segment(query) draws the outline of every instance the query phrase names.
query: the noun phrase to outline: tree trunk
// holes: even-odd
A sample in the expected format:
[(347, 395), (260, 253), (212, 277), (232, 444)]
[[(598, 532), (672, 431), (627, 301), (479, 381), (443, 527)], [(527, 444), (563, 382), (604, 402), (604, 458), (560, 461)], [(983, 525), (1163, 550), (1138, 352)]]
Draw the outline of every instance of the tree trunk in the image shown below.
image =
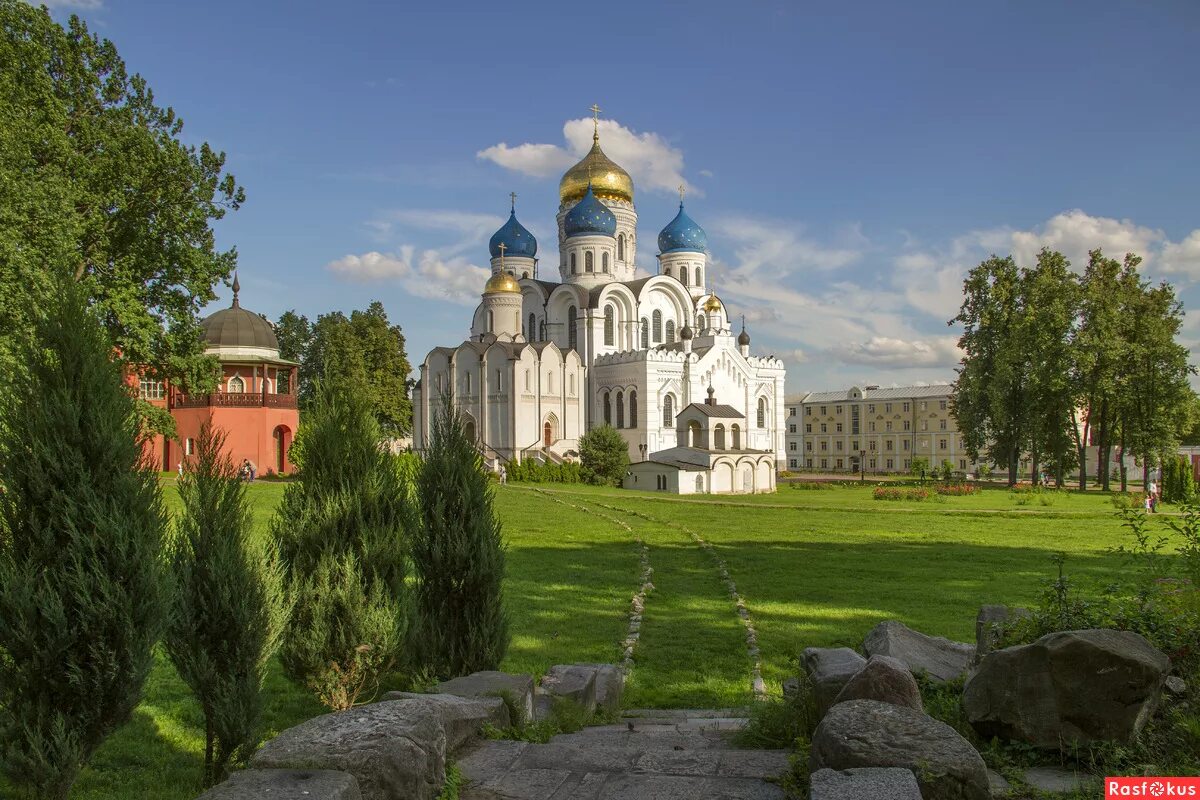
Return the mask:
[(1110, 471), (1109, 456), (1111, 432), (1109, 428), (1109, 423), (1107, 409), (1107, 400), (1101, 404), (1101, 416), (1099, 432), (1098, 461), (1099, 480), (1104, 491), (1110, 491)]
[(1057, 489), (1062, 489), (1064, 485), (1064, 464), (1065, 460), (1064, 455), (1060, 453), (1057, 459), (1055, 485)]
[(1126, 494), (1127, 490), (1127, 470), (1125, 462), (1126, 445), (1125, 430), (1125, 426), (1122, 425), (1121, 433), (1120, 450), (1121, 455), (1120, 466), (1121, 492)]
[(210, 713), (206, 713), (206, 737), (204, 767), (204, 780), (206, 788), (213, 786), (215, 782), (214, 765), (214, 746), (215, 734), (214, 727)]
[(1039, 454), (1036, 450), (1031, 452), (1031, 482), (1040, 485)]
[(1087, 487), (1087, 464), (1086, 453), (1089, 434), (1090, 436), (1090, 412), (1085, 419), (1082, 432), (1078, 432), (1078, 426), (1075, 419), (1075, 414), (1072, 410), (1072, 419), (1073, 427), (1076, 433), (1078, 443), (1077, 448), (1079, 459), (1079, 476), (1078, 487), (1080, 491), (1086, 491)]

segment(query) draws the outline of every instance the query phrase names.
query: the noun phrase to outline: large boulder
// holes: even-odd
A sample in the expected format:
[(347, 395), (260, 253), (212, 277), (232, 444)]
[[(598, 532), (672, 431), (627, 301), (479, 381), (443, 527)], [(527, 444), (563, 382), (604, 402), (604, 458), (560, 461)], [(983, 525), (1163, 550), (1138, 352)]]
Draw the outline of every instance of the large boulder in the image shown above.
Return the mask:
[(865, 666), (866, 661), (860, 654), (849, 648), (818, 648), (810, 647), (803, 650), (801, 656), (801, 664), (808, 676), (812, 689), (818, 715), (822, 717), (833, 704), (837, 696), (854, 675)]
[(596, 707), (606, 712), (614, 714), (620, 712), (624, 683), (624, 675), (617, 666), (610, 664), (577, 664), (573, 666), (594, 670), (595, 674), (595, 699)]
[(235, 772), (225, 781), (201, 795), (197, 800), (363, 800), (357, 782), (349, 773), (324, 770), (264, 770), (250, 769)]
[(963, 704), (968, 720), (982, 735), (1014, 739), (1054, 749), (1063, 744), (1110, 740), (1127, 741), (1143, 727), (1156, 708), (1169, 667), (1169, 659), (1137, 633), (1102, 629), (1050, 633), (1034, 642), (993, 652), (986, 656), (964, 686)]
[(859, 672), (848, 681), (834, 700), (834, 704), (854, 700), (876, 700), (910, 708), (922, 713), (924, 709), (919, 686), (905, 664), (892, 657), (876, 655), (870, 658)]
[(506, 697), (526, 721), (532, 719), (533, 709), (534, 681), (532, 676), (527, 674), (511, 674), (492, 670), (474, 673), (439, 683), (436, 688), (438, 693), (470, 698), (485, 697)]
[(810, 765), (813, 771), (824, 768), (843, 770), (866, 767), (900, 767), (912, 772), (918, 783), (924, 800), (990, 800), (991, 796), (986, 767), (979, 753), (950, 726), (912, 709), (872, 700), (853, 700), (833, 706), (818, 726), (811, 742)]
[(478, 735), (485, 723), (501, 729), (511, 727), (512, 721), (508, 707), (501, 697), (476, 697), (468, 698), (447, 694), (428, 694), (389, 692), (384, 695), (382, 702), (405, 701), (409, 706), (409, 713), (429, 716), (439, 720), (445, 731), (447, 753), (452, 753)]
[(862, 648), (868, 656), (881, 655), (891, 656), (903, 662), (913, 674), (924, 674), (937, 682), (946, 682), (958, 678), (968, 670), (974, 657), (974, 647), (969, 644), (956, 642), (940, 637), (934, 637), (911, 629), (899, 621), (891, 620), (880, 623), (867, 634)]
[(1008, 628), (1020, 620), (1030, 616), (1028, 609), (1001, 605), (983, 605), (978, 612), (976, 622), (976, 646), (974, 659), (976, 663), (989, 653), (994, 650)]
[(431, 800), (440, 793), (445, 779), (446, 733), (441, 720), (426, 705), (404, 701), (381, 702), (319, 716), (284, 731), (263, 746), (251, 759), (251, 766), (258, 769), (334, 770), (351, 774), (357, 781), (363, 800), (392, 800), (396, 798)]
[(810, 800), (923, 800), (918, 784), (912, 772), (903, 768), (860, 768), (837, 771), (828, 768), (818, 770), (810, 776)]

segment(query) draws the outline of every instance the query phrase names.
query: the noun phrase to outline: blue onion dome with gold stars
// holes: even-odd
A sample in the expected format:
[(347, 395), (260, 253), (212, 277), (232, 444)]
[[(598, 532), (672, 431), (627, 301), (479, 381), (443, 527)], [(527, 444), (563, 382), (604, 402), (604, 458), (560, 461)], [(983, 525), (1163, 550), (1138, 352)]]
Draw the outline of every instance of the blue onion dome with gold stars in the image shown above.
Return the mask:
[(703, 229), (687, 215), (681, 201), (678, 214), (658, 235), (658, 245), (661, 253), (680, 251), (707, 252), (707, 238)]
[(611, 237), (615, 235), (616, 225), (615, 215), (596, 197), (590, 184), (583, 197), (564, 217), (564, 231), (567, 238), (579, 235), (603, 235)]
[(514, 257), (535, 258), (537, 251), (537, 242), (535, 238), (516, 218), (514, 208), (505, 224), (493, 234), (489, 243), (489, 250), (492, 258), (498, 258), (501, 254), (500, 245), (504, 245), (503, 253), (507, 257)]

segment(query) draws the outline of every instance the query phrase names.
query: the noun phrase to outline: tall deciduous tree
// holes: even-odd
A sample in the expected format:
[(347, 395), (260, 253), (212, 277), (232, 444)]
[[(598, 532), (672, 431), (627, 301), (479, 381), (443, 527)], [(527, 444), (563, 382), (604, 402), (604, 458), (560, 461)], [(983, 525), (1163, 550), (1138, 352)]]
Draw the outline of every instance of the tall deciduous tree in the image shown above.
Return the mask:
[(225, 156), (202, 143), (198, 148), (181, 142), (182, 122), (173, 109), (160, 107), (144, 78), (129, 74), (114, 45), (91, 34), (83, 22), (73, 16), (64, 30), (45, 10), (17, 0), (0, 0), (0, 265), (0, 327), (7, 335), (0, 340), (0, 362), (16, 366), (9, 343), (27, 338), (41, 309), (48, 305), (60, 277), (67, 276), (82, 287), (122, 358), (201, 392), (216, 381), (215, 362), (204, 355), (196, 316), (198, 308), (215, 297), (213, 285), (229, 276), (236, 263), (236, 251), (216, 249), (211, 224), (244, 202), (244, 192), (224, 169)]
[(161, 557), (165, 520), (156, 471), (143, 456), (135, 407), (118, 365), (111, 360), (112, 343), (88, 308), (82, 289), (64, 280), (31, 339), (23, 343), (24, 370), (5, 372), (0, 386), (0, 767), (14, 784), (45, 800), (65, 800), (80, 770), (108, 735), (130, 718), (153, 662), (152, 649), (164, 631), (169, 592)]
[(951, 323), (960, 322), (965, 328), (958, 345), (964, 353), (955, 384), (951, 407), (963, 436), (964, 445), (973, 460), (978, 460), (983, 453), (993, 463), (1007, 470), (1010, 484), (1015, 483), (1018, 469), (1028, 436), (1027, 386), (1024, 373), (1025, 357), (1021, 335), (1023, 324), (1019, 272), (1013, 259), (993, 256), (972, 269), (964, 283), (964, 301), (958, 315)]
[(628, 445), (618, 431), (610, 425), (600, 425), (590, 430), (580, 438), (579, 445), (582, 470), (585, 477), (589, 482), (604, 485), (620, 485), (629, 464)]
[(412, 424), (412, 411), (408, 380), (411, 367), (405, 348), (405, 338), (399, 325), (390, 325), (383, 303), (374, 300), (365, 311), (353, 311), (349, 317), (341, 312), (320, 315), (315, 323), (308, 327), (306, 319), (289, 312), (280, 318), (279, 326), (286, 329), (287, 345), (297, 351), (302, 359), (300, 397), (303, 403), (311, 402), (317, 381), (349, 387), (369, 397), (374, 414), (386, 436), (397, 437), (410, 432)]
[(245, 485), (230, 458), (224, 452), (225, 435), (206, 424), (200, 430), (196, 450), (178, 484), (182, 507), (170, 560), (176, 588), (170, 624), (163, 643), (179, 674), (198, 700), (205, 717), (205, 785), (221, 781), (231, 760), (245, 760), (259, 741), (264, 699), (262, 689), (267, 663), (276, 652), (289, 609), (284, 594), (279, 561), (275, 544), (254, 542)]
[(498, 668), (509, 645), (509, 624), (502, 597), (505, 562), (500, 523), (492, 504), (493, 490), (476, 445), (468, 435), (462, 414), (447, 401), (434, 414), (430, 440), (417, 484), (422, 521), (414, 535), (412, 553), (417, 580), (417, 623), (411, 638), (419, 663), (444, 678)]

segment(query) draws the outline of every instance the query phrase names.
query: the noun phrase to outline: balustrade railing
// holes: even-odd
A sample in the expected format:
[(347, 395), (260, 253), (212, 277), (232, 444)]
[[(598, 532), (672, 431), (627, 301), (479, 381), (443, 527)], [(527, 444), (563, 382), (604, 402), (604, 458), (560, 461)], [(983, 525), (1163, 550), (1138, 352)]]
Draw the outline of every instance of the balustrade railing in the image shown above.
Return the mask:
[(216, 392), (217, 393), (190, 395), (181, 393), (172, 396), (171, 407), (180, 409), (213, 407), (226, 408), (254, 408), (258, 407), (281, 408), (297, 408), (297, 396), (290, 394), (279, 394)]

